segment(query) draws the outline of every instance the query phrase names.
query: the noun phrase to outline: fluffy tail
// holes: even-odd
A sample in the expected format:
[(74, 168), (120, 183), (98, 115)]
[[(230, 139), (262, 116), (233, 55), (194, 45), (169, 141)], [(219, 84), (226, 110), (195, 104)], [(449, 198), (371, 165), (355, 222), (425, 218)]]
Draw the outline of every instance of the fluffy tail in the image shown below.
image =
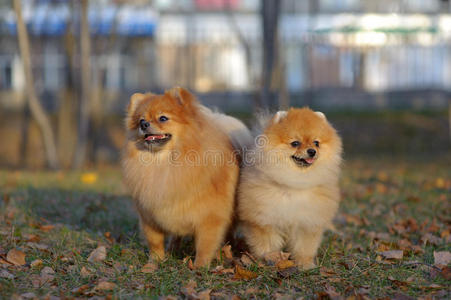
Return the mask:
[(254, 143), (253, 138), (251, 133), (244, 123), (239, 120), (235, 118), (218, 112), (214, 112), (208, 108), (202, 106), (202, 111), (210, 117), (229, 137), (235, 150), (241, 151), (239, 152), (243, 154), (246, 149), (250, 149)]

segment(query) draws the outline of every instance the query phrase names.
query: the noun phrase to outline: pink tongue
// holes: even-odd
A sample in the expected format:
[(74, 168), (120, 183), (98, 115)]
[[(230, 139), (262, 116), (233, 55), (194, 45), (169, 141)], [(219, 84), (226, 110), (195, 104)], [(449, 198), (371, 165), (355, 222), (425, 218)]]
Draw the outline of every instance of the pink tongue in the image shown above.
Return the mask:
[(306, 162), (310, 164), (311, 164), (315, 161), (314, 160), (313, 158), (312, 158), (305, 159)]
[(164, 138), (164, 135), (151, 135), (145, 138), (146, 141), (152, 140), (150, 141), (160, 139)]

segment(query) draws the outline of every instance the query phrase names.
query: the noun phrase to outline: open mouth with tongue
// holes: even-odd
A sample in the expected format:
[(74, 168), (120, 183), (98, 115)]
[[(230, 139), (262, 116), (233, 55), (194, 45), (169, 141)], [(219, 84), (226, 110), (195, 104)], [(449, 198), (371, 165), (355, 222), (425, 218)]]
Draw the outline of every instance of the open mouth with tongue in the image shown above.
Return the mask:
[(296, 164), (300, 166), (306, 167), (310, 166), (314, 163), (315, 159), (316, 158), (304, 158), (293, 155), (291, 157)]
[(145, 134), (144, 138), (145, 142), (146, 142), (150, 144), (163, 144), (170, 140), (171, 136), (171, 134)]

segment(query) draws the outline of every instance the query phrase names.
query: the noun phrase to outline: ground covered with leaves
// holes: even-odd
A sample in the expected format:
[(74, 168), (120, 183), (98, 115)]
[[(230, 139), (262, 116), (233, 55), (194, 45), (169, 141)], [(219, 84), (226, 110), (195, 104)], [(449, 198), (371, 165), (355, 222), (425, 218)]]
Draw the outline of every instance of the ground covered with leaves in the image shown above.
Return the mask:
[(335, 221), (336, 231), (326, 233), (317, 257), (317, 269), (301, 271), (294, 267), (288, 253), (273, 253), (267, 256), (265, 261), (257, 261), (250, 255), (226, 244), (210, 269), (192, 270), (193, 245), (191, 241), (183, 239), (165, 262), (149, 262), (145, 245), (140, 237), (136, 216), (123, 186), (118, 169), (103, 169), (94, 173), (62, 172), (0, 171), (0, 298), (30, 299), (35, 298), (146, 298), (229, 299), (264, 298), (287, 299), (299, 298), (336, 299), (403, 299), (424, 298), (449, 299), (451, 295), (451, 203), (451, 159), (431, 159), (426, 157), (408, 161), (385, 157), (348, 160), (345, 164), (342, 180), (342, 205)]

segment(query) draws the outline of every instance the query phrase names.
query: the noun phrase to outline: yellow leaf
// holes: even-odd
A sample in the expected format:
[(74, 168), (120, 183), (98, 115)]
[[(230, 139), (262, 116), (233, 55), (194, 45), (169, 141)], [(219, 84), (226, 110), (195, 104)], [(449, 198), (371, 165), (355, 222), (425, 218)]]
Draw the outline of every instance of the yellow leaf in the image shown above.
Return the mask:
[(83, 173), (81, 176), (81, 181), (86, 184), (92, 184), (96, 182), (98, 178), (98, 177), (97, 173), (91, 172), (86, 172), (88, 173)]
[(290, 260), (283, 260), (279, 261), (276, 265), (277, 268), (282, 270), (288, 268), (293, 267), (295, 265), (294, 261)]
[(234, 279), (240, 279), (249, 280), (257, 277), (258, 275), (258, 274), (249, 270), (247, 270), (238, 265), (236, 265)]

